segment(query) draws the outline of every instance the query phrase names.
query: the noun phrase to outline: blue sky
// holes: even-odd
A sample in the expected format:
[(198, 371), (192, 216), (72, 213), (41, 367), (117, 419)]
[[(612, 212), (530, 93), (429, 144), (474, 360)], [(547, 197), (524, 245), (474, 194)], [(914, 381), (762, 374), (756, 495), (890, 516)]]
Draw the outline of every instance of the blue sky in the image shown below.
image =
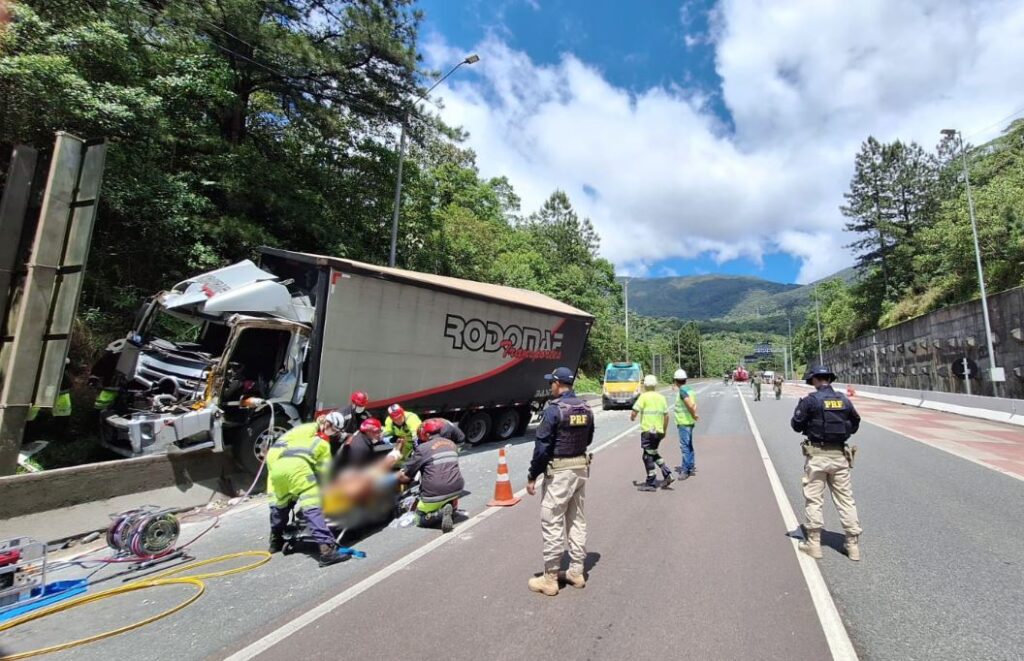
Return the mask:
[(435, 93), (447, 122), (466, 128), (483, 176), (508, 175), (529, 214), (557, 187), (566, 191), (579, 211), (592, 219), (602, 237), (602, 251), (622, 274), (655, 276), (717, 272), (754, 275), (781, 282), (809, 282), (852, 264), (840, 206), (852, 172), (854, 154), (864, 138), (917, 140), (927, 147), (935, 145), (939, 128), (987, 126), (1024, 104), (1024, 2), (1014, 0), (861, 0), (857, 2), (710, 0), (624, 2), (603, 0), (419, 0), (425, 14), (420, 43), (429, 66), (443, 71), (470, 52), (479, 52), (482, 61), (461, 71)]

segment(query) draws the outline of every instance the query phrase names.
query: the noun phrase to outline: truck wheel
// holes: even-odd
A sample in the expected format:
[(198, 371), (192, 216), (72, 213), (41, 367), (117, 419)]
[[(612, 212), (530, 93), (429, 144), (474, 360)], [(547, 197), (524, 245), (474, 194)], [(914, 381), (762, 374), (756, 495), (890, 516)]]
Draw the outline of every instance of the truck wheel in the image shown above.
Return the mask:
[(520, 424), (520, 415), (517, 410), (509, 408), (503, 410), (497, 415), (494, 432), (495, 436), (498, 440), (505, 441), (515, 436)]
[[(233, 447), (236, 463), (252, 476), (255, 476), (262, 466), (267, 450), (272, 442), (286, 432), (288, 428), (275, 421), (275, 426), (273, 430), (269, 429), (270, 421), (270, 413), (253, 417), (241, 430)], [(261, 488), (265, 481), (266, 476), (264, 471), (257, 489)]]
[(476, 445), (482, 442), (489, 436), (492, 426), (492, 417), (487, 413), (481, 411), (470, 415), (460, 425), (465, 433), (467, 442), (472, 445)]

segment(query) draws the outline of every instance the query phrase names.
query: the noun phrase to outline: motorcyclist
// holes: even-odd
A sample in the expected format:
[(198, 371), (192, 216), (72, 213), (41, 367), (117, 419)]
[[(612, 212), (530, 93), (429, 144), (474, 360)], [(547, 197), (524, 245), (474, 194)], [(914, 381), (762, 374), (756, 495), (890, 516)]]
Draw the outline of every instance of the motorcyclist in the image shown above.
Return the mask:
[(339, 412), (331, 412), (316, 421), (297, 426), (272, 443), (267, 452), (266, 465), (268, 477), (267, 488), (270, 499), (270, 523), (271, 531), (269, 549), (272, 554), (284, 548), (284, 534), (291, 510), (297, 505), (304, 516), (312, 536), (319, 548), (319, 565), (323, 567), (348, 559), (348, 554), (339, 554), (336, 542), (327, 525), (322, 512), (321, 482), (326, 479), (331, 463), (329, 439), (339, 434), (345, 423), (344, 417)]

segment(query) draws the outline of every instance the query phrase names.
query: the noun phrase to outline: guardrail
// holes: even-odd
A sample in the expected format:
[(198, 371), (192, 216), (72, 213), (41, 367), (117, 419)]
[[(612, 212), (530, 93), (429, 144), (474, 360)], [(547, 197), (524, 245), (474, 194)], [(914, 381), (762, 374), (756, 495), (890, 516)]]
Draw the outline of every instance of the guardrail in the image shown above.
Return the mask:
[[(852, 385), (858, 396), (867, 397), (906, 405), (951, 413), (1024, 427), (1024, 400), (932, 391), (849, 384)], [(833, 387), (845, 390), (848, 384), (837, 382)]]

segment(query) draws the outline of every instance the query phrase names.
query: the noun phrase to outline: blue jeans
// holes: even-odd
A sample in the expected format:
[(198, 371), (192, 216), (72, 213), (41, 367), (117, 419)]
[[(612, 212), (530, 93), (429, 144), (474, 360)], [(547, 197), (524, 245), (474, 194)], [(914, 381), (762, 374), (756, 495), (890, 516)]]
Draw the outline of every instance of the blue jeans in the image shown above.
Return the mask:
[(690, 472), (695, 470), (695, 460), (693, 446), (693, 426), (680, 425), (678, 427), (680, 447), (682, 456), (682, 468), (684, 472)]

